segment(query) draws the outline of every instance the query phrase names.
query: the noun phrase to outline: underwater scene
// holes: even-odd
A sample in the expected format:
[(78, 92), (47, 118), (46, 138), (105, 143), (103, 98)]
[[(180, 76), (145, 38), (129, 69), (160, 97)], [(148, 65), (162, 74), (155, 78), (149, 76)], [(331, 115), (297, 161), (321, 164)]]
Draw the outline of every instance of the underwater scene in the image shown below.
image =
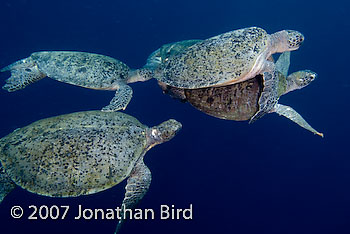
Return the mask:
[(350, 234), (350, 158), (349, 147), (350, 81), (347, 76), (350, 30), (347, 1), (226, 1), (162, 1), (158, 0), (132, 1), (107, 0), (83, 1), (1, 0), (0, 4), (0, 87), (1, 112), (0, 119), (0, 213), (1, 233), (157, 233), (320, 234)]

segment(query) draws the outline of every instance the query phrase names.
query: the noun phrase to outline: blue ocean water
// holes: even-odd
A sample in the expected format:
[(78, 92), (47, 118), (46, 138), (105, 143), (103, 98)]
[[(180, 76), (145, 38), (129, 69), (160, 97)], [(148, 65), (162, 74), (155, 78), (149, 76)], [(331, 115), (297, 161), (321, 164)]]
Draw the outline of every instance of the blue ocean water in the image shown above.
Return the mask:
[[(341, 234), (350, 233), (350, 187), (349, 118), (350, 82), (347, 76), (350, 31), (349, 3), (345, 1), (234, 1), (225, 0), (209, 1), (188, 0), (168, 1), (153, 0), (141, 1), (122, 1), (116, 0), (86, 1), (2, 0), (0, 4), (0, 67), (29, 56), (32, 52), (50, 50), (71, 50), (98, 53), (117, 58), (135, 69), (143, 66), (149, 54), (166, 43), (189, 39), (203, 39), (236, 29), (252, 26), (259, 26), (271, 33), (284, 29), (300, 30), (305, 36), (305, 42), (299, 50), (292, 53), (290, 72), (307, 69), (318, 72), (318, 79), (305, 89), (299, 90), (282, 97), (280, 103), (292, 106), (314, 127), (326, 135), (323, 139), (310, 133), (276, 114), (267, 115), (253, 124), (221, 120), (205, 115), (192, 107), (163, 95), (155, 80), (132, 84), (134, 96), (125, 113), (132, 115), (148, 126), (153, 126), (172, 117), (183, 124), (183, 129), (174, 139), (149, 151), (144, 160), (152, 172), (153, 179), (150, 189), (137, 208), (150, 208), (158, 212), (154, 220), (130, 220), (123, 228), (123, 233), (208, 233), (273, 234), (318, 233)], [(113, 233), (117, 220), (75, 220), (78, 205), (88, 208), (113, 208), (121, 204), (124, 194), (125, 182), (98, 194), (75, 198), (57, 199), (39, 196), (18, 188), (8, 195), (0, 205), (1, 233)], [(91, 90), (57, 82), (46, 78), (20, 91), (10, 93), (0, 90), (1, 110), (0, 137), (42, 118), (79, 111), (99, 109), (107, 104), (113, 96), (113, 92)], [(70, 205), (70, 211), (64, 220), (41, 219), (35, 220), (27, 219), (32, 210), (29, 205), (41, 206)], [(159, 215), (160, 205), (173, 205), (177, 208), (188, 208), (192, 204), (193, 209), (193, 220), (160, 220)], [(22, 219), (11, 219), (10, 208), (16, 205), (23, 206), (25, 213)], [(4, 84), (10, 73), (1, 73), (0, 86)]]

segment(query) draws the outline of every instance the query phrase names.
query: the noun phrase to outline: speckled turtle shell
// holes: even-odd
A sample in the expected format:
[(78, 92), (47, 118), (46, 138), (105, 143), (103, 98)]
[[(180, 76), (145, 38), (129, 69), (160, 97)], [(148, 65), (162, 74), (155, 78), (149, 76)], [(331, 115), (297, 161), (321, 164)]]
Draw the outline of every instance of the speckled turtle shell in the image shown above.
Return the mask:
[(130, 173), (136, 162), (146, 151), (146, 134), (147, 127), (131, 116), (118, 112), (87, 111), (58, 116), (37, 121), (25, 127), (16, 130), (0, 140), (0, 159), (3, 167), (10, 178), (19, 186), (33, 193), (56, 197), (63, 197), (76, 196), (95, 193), (109, 188), (123, 181)]
[(117, 87), (113, 87), (120, 81), (126, 82), (130, 69), (127, 65), (111, 57), (97, 54), (73, 51), (43, 51), (34, 53), (27, 59), (32, 59), (37, 66), (39, 70), (51, 78), (62, 82), (87, 88), (107, 90), (113, 90)]
[(192, 89), (227, 85), (244, 81), (241, 79), (252, 70), (259, 56), (268, 50), (268, 40), (269, 36), (265, 30), (256, 27), (252, 27), (228, 32), (199, 42), (185, 49), (181, 52), (169, 57), (155, 72), (154, 76), (160, 81), (172, 87)]

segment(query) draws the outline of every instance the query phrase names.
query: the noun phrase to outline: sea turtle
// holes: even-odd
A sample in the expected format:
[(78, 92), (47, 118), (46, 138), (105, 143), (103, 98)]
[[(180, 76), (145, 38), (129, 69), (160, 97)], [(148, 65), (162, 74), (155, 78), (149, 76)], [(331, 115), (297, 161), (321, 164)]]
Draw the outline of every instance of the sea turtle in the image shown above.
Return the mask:
[[(80, 112), (53, 117), (37, 121), (25, 127), (19, 129), (0, 139), (0, 202), (17, 185), (33, 193), (54, 197), (72, 197), (91, 194), (110, 188), (127, 178), (126, 192), (121, 208), (132, 208), (146, 194), (151, 182), (151, 172), (143, 161), (145, 153), (154, 146), (172, 139), (181, 128), (181, 124), (175, 120), (171, 119), (151, 128), (142, 124), (132, 116), (119, 112), (86, 111), (88, 112)], [(119, 229), (123, 220), (123, 212), (118, 225)]]
[(148, 75), (138, 75), (138, 72), (148, 72), (145, 70), (135, 71), (130, 69), (127, 65), (122, 62), (110, 57), (93, 53), (70, 51), (43, 51), (33, 53), (27, 58), (18, 61), (0, 70), (2, 72), (7, 71), (11, 71), (11, 77), (7, 79), (3, 89), (12, 92), (24, 88), (28, 85), (45, 77), (51, 78), (55, 80), (74, 85), (92, 89), (105, 90), (116, 90), (115, 95), (108, 106), (104, 107), (102, 111), (108, 112), (120, 110), (126, 108), (132, 97), (132, 88), (126, 84), (140, 81), (144, 81), (152, 77)]
[(304, 40), (304, 36), (299, 32), (291, 30), (283, 30), (270, 35), (263, 29), (256, 27), (251, 27), (232, 31), (198, 42), (186, 47), (179, 53), (174, 54), (168, 58), (161, 66), (157, 68), (154, 74), (157, 79), (173, 87), (192, 89), (216, 86), (222, 86), (244, 81), (254, 77), (259, 74), (269, 73), (272, 77), (274, 69), (274, 64), (266, 60), (274, 53), (297, 50)]
[[(260, 105), (260, 98), (264, 96), (263, 93), (266, 92), (264, 87), (265, 83), (262, 75), (259, 75), (246, 81), (235, 84), (225, 86), (194, 89), (184, 89), (170, 86), (160, 81), (158, 83), (165, 93), (184, 102), (188, 101), (192, 105), (196, 108), (205, 113), (218, 118), (239, 121), (250, 119), (253, 123), (252, 118), (259, 111)], [(277, 103), (280, 96), (294, 90), (303, 88), (316, 78), (317, 74), (308, 70), (304, 70), (287, 75), (290, 63), (290, 52), (283, 52), (275, 64), (278, 79), (275, 79), (276, 84), (270, 86), (276, 87), (275, 106), (264, 113), (275, 112), (288, 118), (295, 122), (302, 127), (318, 135), (323, 136), (323, 134), (318, 132), (309, 125), (295, 110), (290, 107)], [(180, 53), (188, 47), (196, 43), (200, 42), (200, 40), (189, 40), (166, 44), (151, 54), (145, 67), (152, 67), (156, 69), (167, 61), (170, 57)], [(273, 63), (273, 57), (267, 58)]]
[(158, 80), (170, 86), (179, 88), (192, 89), (223, 86), (242, 82), (262, 73), (264, 81), (264, 89), (259, 105), (261, 107), (252, 119), (255, 120), (267, 113), (276, 103), (277, 88), (275, 88), (277, 76), (274, 62), (267, 61), (271, 54), (297, 50), (304, 40), (304, 36), (297, 31), (287, 30), (280, 31), (270, 35), (263, 29), (256, 27), (250, 27), (229, 32), (198, 42), (169, 57), (158, 67), (154, 71), (153, 76)]
[[(186, 89), (185, 92), (186, 100), (193, 106), (203, 112), (212, 116), (224, 119), (234, 120), (238, 121), (251, 119), (259, 109), (258, 101), (263, 87), (263, 80), (261, 75), (259, 75), (254, 78), (244, 82), (227, 86), (219, 87), (214, 87), (198, 89)], [(293, 90), (303, 88), (316, 78), (316, 73), (308, 70), (302, 70), (291, 74), (286, 77), (279, 72), (279, 95), (283, 95)], [(276, 103), (273, 109), (272, 109), (267, 113), (272, 113), (274, 112), (287, 118), (313, 133), (323, 137), (323, 133), (318, 132), (307, 123), (300, 114), (299, 114), (291, 107)]]

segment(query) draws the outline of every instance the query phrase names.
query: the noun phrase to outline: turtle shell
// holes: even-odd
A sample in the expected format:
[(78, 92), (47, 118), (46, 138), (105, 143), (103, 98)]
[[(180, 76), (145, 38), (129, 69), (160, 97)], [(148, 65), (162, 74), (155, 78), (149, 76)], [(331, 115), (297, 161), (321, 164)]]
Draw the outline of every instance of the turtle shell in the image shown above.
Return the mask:
[(146, 145), (146, 137), (145, 132), (147, 127), (131, 116), (118, 112), (87, 111), (89, 112), (80, 112), (39, 120), (25, 127), (16, 130), (0, 140), (0, 157), (1, 163), (9, 177), (19, 186), (31, 192), (47, 196), (62, 197), (76, 196), (95, 193), (109, 188), (123, 181), (130, 173), (138, 159), (145, 153)]
[(203, 40), (185, 40), (183, 41), (175, 42), (166, 44), (162, 46), (151, 54), (148, 58), (146, 64), (144, 68), (156, 69), (157, 68), (163, 63), (169, 59), (169, 57), (173, 56), (178, 53), (182, 52), (184, 49), (197, 43)]
[(98, 89), (115, 89), (118, 82), (127, 80), (130, 69), (127, 65), (113, 58), (106, 56), (92, 53), (68, 51), (45, 51), (41, 52), (34, 52), (29, 58), (33, 60), (37, 65), (40, 71), (44, 73), (51, 78), (62, 82), (87, 88)]
[(252, 70), (258, 58), (268, 47), (268, 35), (265, 30), (256, 27), (252, 27), (229, 32), (213, 37), (197, 43), (172, 56), (159, 67), (155, 72), (155, 77), (160, 81), (172, 87), (192, 89), (225, 85), (241, 82), (244, 77)]
[(261, 94), (263, 85), (262, 76), (259, 75), (252, 79), (236, 84), (226, 86), (196, 89), (186, 89), (184, 90), (187, 101), (197, 109), (209, 115), (223, 119), (240, 121), (249, 120), (259, 109), (258, 101)]

